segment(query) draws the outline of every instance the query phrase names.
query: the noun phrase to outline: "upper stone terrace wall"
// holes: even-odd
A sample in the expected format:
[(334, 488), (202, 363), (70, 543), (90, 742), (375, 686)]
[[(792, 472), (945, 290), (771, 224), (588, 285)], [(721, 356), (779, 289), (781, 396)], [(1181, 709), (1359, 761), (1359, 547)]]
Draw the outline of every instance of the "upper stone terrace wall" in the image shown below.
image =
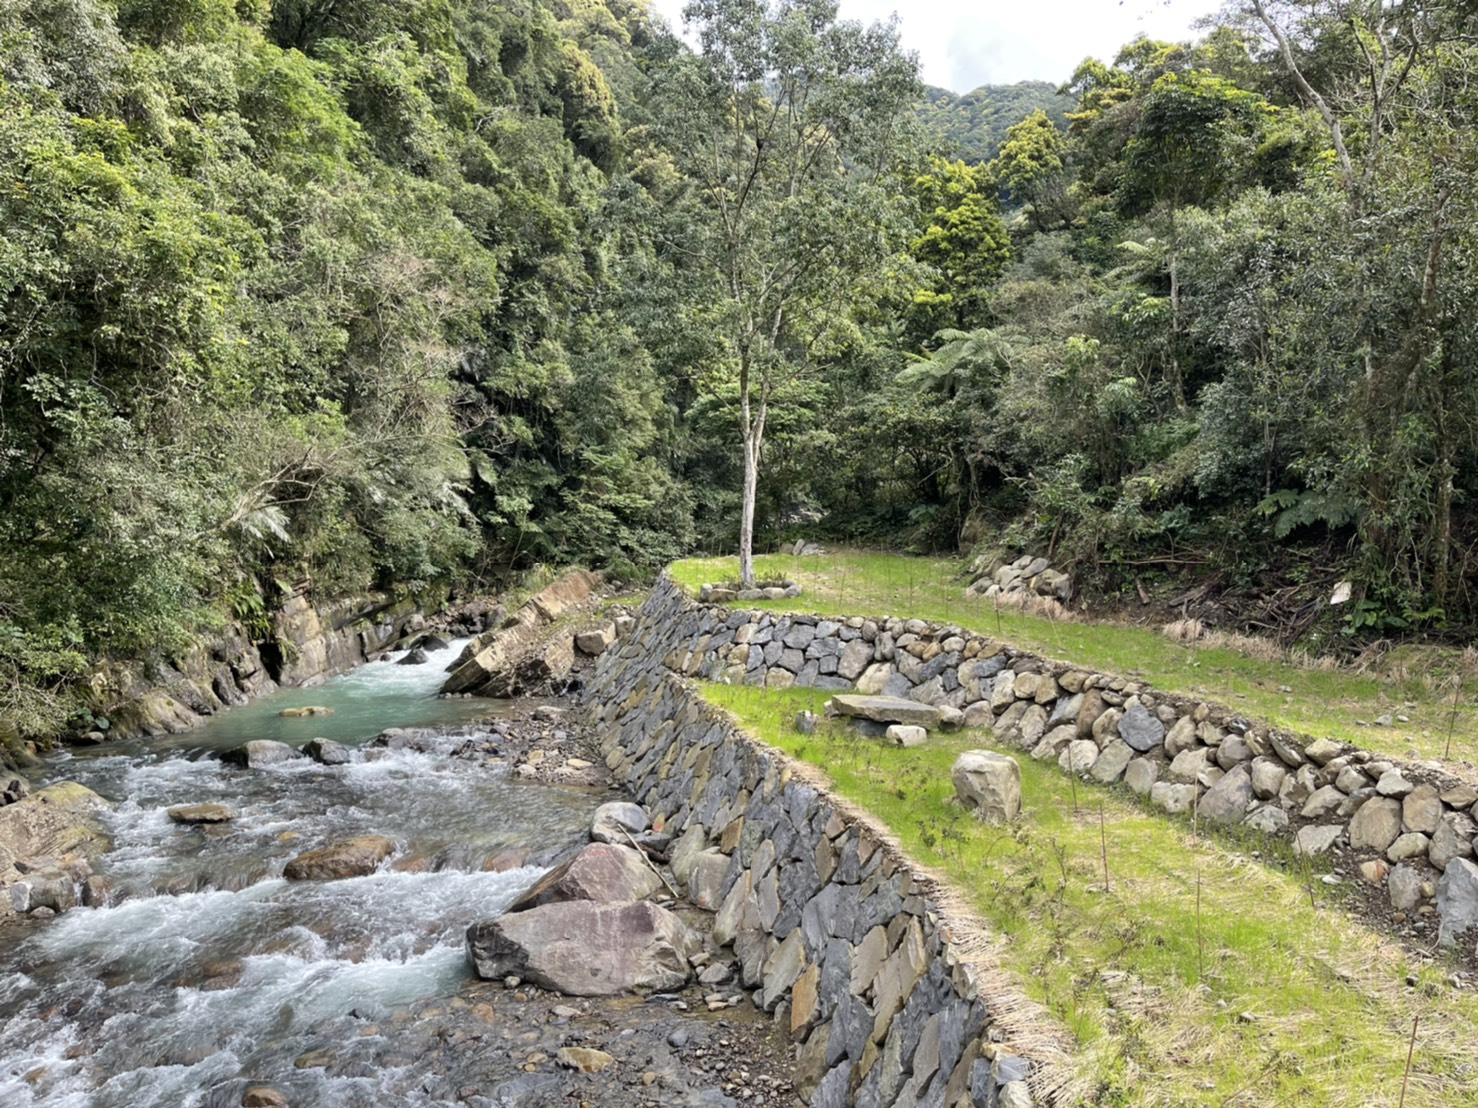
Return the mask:
[(1227, 825), (1240, 823), (1291, 840), (1301, 853), (1329, 855), (1337, 867), (1384, 891), (1414, 937), (1451, 943), (1478, 920), (1478, 867), (1473, 864), (1478, 789), (1427, 766), (1400, 763), (1329, 739), (1304, 740), (1215, 705), (1159, 692), (1138, 682), (1045, 660), (958, 627), (919, 620), (815, 617), (698, 604), (664, 576), (645, 605), (640, 622), (651, 629), (646, 648), (672, 672), (692, 677), (775, 688), (798, 686), (889, 694), (936, 706), (944, 726), (990, 726), (1003, 742), (1106, 784), (1121, 782), (1167, 812), (1194, 812), (1199, 819)]

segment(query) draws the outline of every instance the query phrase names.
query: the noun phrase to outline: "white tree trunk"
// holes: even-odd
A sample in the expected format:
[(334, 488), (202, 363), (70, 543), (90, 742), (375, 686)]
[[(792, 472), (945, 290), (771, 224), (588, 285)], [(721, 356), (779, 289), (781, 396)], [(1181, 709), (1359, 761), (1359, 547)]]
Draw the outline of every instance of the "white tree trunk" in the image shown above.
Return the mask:
[(760, 433), (759, 424), (744, 435), (744, 473), (739, 550), (740, 576), (741, 588), (755, 588), (755, 578), (753, 560), (753, 532), (760, 447), (759, 437)]

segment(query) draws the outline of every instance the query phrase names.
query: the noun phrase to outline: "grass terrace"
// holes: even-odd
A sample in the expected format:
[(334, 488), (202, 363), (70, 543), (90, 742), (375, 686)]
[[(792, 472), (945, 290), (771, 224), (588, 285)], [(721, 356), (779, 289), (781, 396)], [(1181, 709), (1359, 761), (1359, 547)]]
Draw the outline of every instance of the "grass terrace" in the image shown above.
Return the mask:
[[(1423, 961), (1350, 917), (1318, 869), (1293, 858), (1282, 844), (1260, 837), (1210, 837), (1187, 820), (1148, 809), (1127, 791), (1082, 785), (1057, 768), (1022, 757), (1023, 814), (1012, 827), (987, 826), (954, 805), (950, 769), (960, 750), (993, 746), (989, 730), (933, 735), (924, 747), (904, 749), (869, 740), (837, 720), (805, 736), (792, 727), (796, 712), (823, 708), (825, 692), (707, 685), (703, 694), (763, 741), (823, 770), (836, 792), (886, 822), (913, 857), (943, 875), (995, 934), (997, 960), (1077, 1038), (1083, 1091), (1102, 1106), (1393, 1106), (1434, 1108), (1473, 1104), (1478, 1081), (1478, 995), (1453, 988), (1442, 963)], [(945, 616), (917, 583), (913, 614), (962, 622), (957, 606)], [(869, 591), (858, 601), (838, 598), (836, 609), (888, 610), (888, 598)], [(1406, 1074), (1407, 1050), (1418, 1018), (1411, 1072)]]
[[(1155, 630), (1114, 624), (1056, 620), (965, 597), (960, 560), (843, 550), (816, 557), (757, 556), (757, 574), (795, 579), (805, 592), (795, 600), (744, 602), (743, 607), (840, 615), (896, 616), (946, 622), (994, 636), (1018, 647), (1077, 666), (1142, 679), (1162, 690), (1217, 701), (1247, 715), (1299, 733), (1337, 738), (1395, 758), (1445, 759), (1453, 766), (1478, 764), (1478, 706), (1446, 677), (1460, 671), (1458, 653), (1429, 648), (1399, 656), (1382, 676), (1326, 665), (1304, 666), (1223, 647), (1177, 643)], [(736, 558), (688, 559), (671, 565), (672, 578), (695, 595), (702, 584), (737, 578)], [(1394, 718), (1391, 727), (1363, 725), (1387, 714)]]

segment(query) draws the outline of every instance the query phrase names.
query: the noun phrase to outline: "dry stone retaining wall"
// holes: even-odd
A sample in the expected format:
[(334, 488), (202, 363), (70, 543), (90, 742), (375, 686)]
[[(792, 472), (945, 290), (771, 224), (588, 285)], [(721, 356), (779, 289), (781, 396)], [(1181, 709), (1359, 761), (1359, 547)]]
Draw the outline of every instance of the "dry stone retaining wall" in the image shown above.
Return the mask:
[(1328, 739), (1305, 740), (1237, 715), (1223, 707), (1160, 693), (1136, 681), (1050, 662), (957, 627), (918, 620), (815, 617), (695, 604), (665, 577), (655, 589), (643, 620), (660, 622), (662, 660), (672, 672), (711, 680), (777, 688), (796, 686), (887, 694), (938, 708), (941, 726), (990, 726), (1004, 743), (1106, 784), (1122, 783), (1168, 813), (1187, 813), (1223, 825), (1241, 824), (1289, 840), (1300, 853), (1330, 855), (1338, 868), (1384, 890), (1402, 928), (1419, 939), (1452, 943), (1478, 922), (1478, 865), (1474, 865), (1478, 789), (1430, 764), (1402, 763)]
[[(1026, 1079), (1033, 1064), (1011, 1053), (1010, 1036), (950, 939), (950, 927), (924, 882), (870, 828), (849, 817), (824, 792), (801, 779), (790, 760), (750, 740), (672, 671), (731, 646), (747, 614), (698, 607), (664, 584), (648, 600), (633, 631), (604, 654), (586, 694), (603, 737), (603, 753), (614, 774), (676, 834), (672, 869), (688, 882), (692, 899), (716, 908), (714, 938), (735, 951), (740, 981), (798, 1043), (797, 1089), (810, 1108), (1025, 1106), (1033, 1103)], [(1036, 1085), (1043, 1086), (1047, 1073), (1037, 1066)]]

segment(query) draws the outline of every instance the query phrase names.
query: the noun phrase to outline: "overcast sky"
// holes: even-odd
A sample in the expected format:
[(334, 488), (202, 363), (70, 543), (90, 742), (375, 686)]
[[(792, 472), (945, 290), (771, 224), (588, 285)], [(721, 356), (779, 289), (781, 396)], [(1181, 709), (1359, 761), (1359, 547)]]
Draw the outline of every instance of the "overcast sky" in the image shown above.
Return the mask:
[[(924, 81), (962, 93), (986, 83), (1009, 83), (1033, 79), (1064, 83), (1082, 59), (1092, 54), (1108, 62), (1122, 45), (1141, 32), (1158, 39), (1177, 40), (1191, 37), (1190, 23), (1221, 5), (1215, 0), (1039, 0), (840, 0), (841, 17), (869, 22), (899, 12), (903, 43), (920, 54)], [(654, 7), (679, 29), (685, 0), (652, 0)]]

